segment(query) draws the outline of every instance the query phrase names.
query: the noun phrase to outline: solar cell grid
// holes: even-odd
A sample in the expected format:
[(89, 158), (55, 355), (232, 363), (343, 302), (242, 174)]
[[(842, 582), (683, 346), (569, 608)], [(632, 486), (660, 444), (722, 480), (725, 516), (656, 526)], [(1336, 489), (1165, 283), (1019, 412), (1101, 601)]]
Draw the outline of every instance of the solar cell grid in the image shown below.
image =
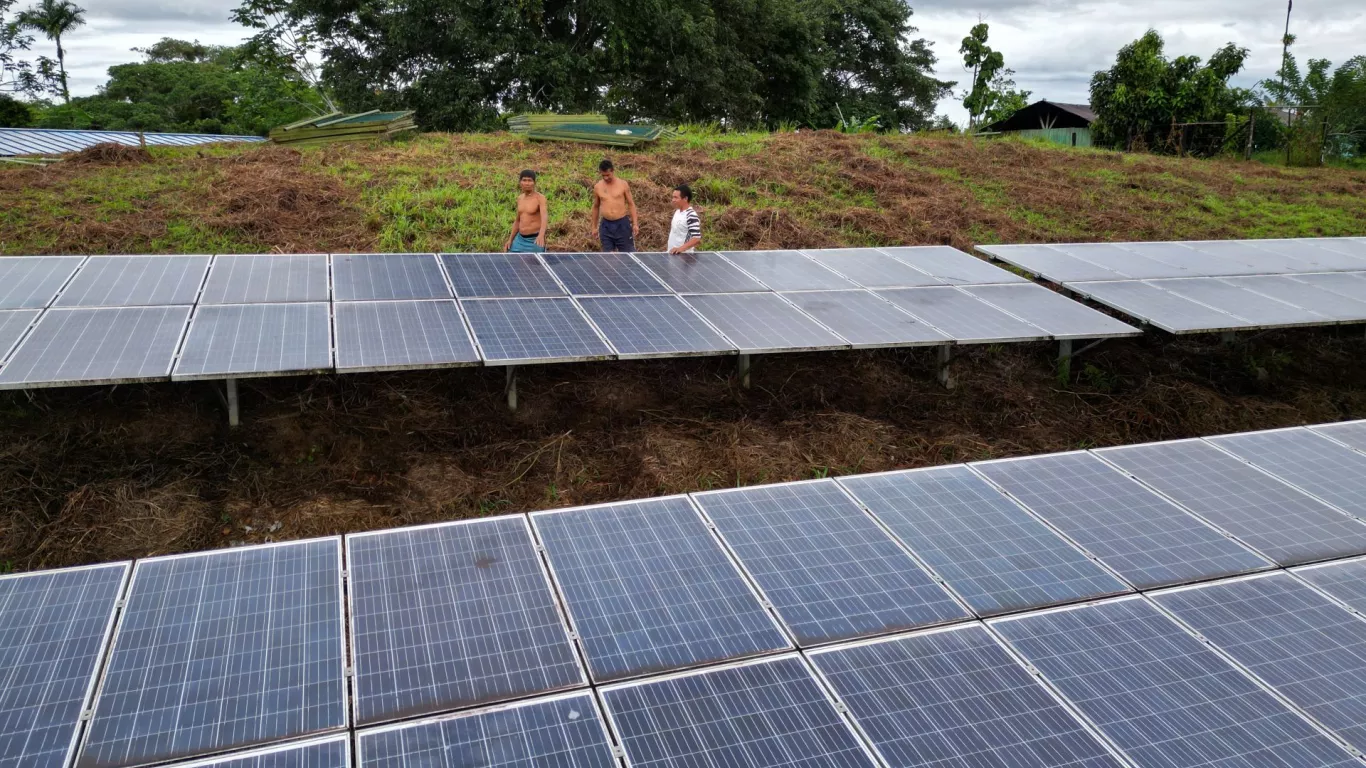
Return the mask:
[(709, 326), (678, 297), (672, 296), (634, 296), (588, 297), (578, 299), (579, 304), (616, 350), (620, 359), (733, 353), (735, 349), (722, 335)]
[(974, 768), (981, 766), (1069, 766), (1079, 768), (1117, 768), (1122, 764), (980, 625), (969, 625), (809, 652), (809, 659), (845, 705), (886, 764), (905, 767)]
[(341, 734), (334, 736), (218, 757), (184, 763), (175, 763), (173, 768), (351, 768), (349, 735)]
[(1128, 587), (964, 466), (842, 478), (838, 481), (903, 541), (978, 614), (984, 616), (1128, 592)]
[(424, 301), (368, 302), (338, 302), (333, 305), (336, 329), (336, 366), (338, 371), (414, 369), (478, 364), (480, 359), (474, 347), (457, 304), (451, 300), (428, 300)]
[(1058, 339), (1105, 338), (1140, 335), (1141, 331), (1040, 285), (1026, 283), (1020, 284), (969, 286), (963, 289), (973, 296), (1026, 321)]
[(1153, 594), (1153, 599), (1327, 728), (1358, 749), (1366, 749), (1366, 622), (1284, 572)]
[(41, 314), (41, 310), (35, 309), (31, 310), (6, 310), (0, 311), (0, 363), (4, 362), (37, 317)]
[(980, 463), (971, 466), (1072, 539), (1136, 587), (1145, 589), (1243, 573), (1271, 566), (1265, 560), (1086, 452), (1076, 452)]
[(99, 662), (113, 626), (115, 603), (120, 598), (129, 567), (126, 562), (99, 566), (0, 576), (0, 768), (66, 768), (78, 737), (80, 717), (91, 696)]
[(942, 281), (874, 249), (847, 249), (807, 250), (802, 252), (810, 258), (858, 284), (868, 288), (907, 287), (942, 285)]
[(48, 257), (10, 257), (0, 258), (0, 309), (25, 309), (42, 308), (48, 306), (61, 288), (84, 260), (82, 256), (52, 256)]
[(1327, 317), (1307, 309), (1261, 295), (1216, 278), (1197, 278), (1195, 279), (1151, 281), (1151, 285), (1232, 315), (1246, 318), (1254, 327), (1269, 326), (1317, 325), (1331, 322)]
[(1356, 517), (1366, 516), (1366, 456), (1306, 429), (1295, 428), (1209, 438), (1208, 441)]
[(768, 293), (742, 293), (738, 294), (696, 294), (683, 297), (689, 304), (743, 352), (751, 353), (815, 350), (848, 348), (850, 343), (824, 327), (776, 294)]
[(1348, 272), (1336, 273), (1301, 274), (1291, 275), (1290, 279), (1307, 284), (1352, 300), (1361, 301), (1366, 301), (1366, 273)]
[(570, 298), (533, 298), (529, 299), (491, 299), (461, 300), (461, 307), (469, 321), (485, 364), (543, 363), (582, 360), (608, 359), (615, 353), (602, 339)]
[(452, 294), (434, 254), (404, 254), (334, 254), (331, 258), (333, 281), (333, 298), (337, 301), (387, 300), (451, 298)]
[(584, 253), (572, 254), (554, 253), (542, 255), (545, 262), (569, 291), (572, 295), (628, 295), (667, 294), (672, 292), (627, 253)]
[(1355, 421), (1312, 427), (1313, 431), (1349, 446), (1359, 451), (1366, 452), (1366, 420)]
[(922, 246), (918, 247), (902, 247), (880, 248), (879, 251), (920, 270), (948, 284), (972, 284), (1023, 283), (1028, 281), (1021, 277), (949, 246)]
[(1335, 563), (1310, 566), (1295, 569), (1294, 573), (1299, 577), (1362, 614), (1366, 614), (1366, 559), (1359, 558)]
[(1138, 281), (1112, 281), (1108, 282), (1082, 282), (1070, 283), (1066, 286), (1072, 291), (1118, 310), (1170, 333), (1210, 332), (1252, 327), (1257, 324), (1250, 320), (1221, 311), (1162, 289), (1152, 284)]
[(924, 288), (876, 291), (878, 295), (889, 300), (921, 320), (933, 326), (959, 343), (983, 343), (1048, 339), (1050, 334), (1041, 328), (1019, 319), (956, 287), (930, 287)]
[(832, 480), (815, 481), (693, 494), (695, 499), (802, 646), (949, 622), (971, 616), (852, 500)]
[(324, 372), (333, 365), (329, 303), (319, 302), (288, 304), (202, 305), (197, 308), (172, 378), (178, 380), (279, 375), (293, 373)]
[(688, 253), (682, 254), (654, 253), (638, 253), (634, 256), (672, 289), (682, 293), (718, 293), (760, 291), (765, 290), (764, 286), (716, 253)]
[(783, 291), (851, 289), (857, 286), (796, 251), (741, 251), (721, 253), (725, 258), (759, 280), (771, 290)]
[(496, 518), (349, 536), (346, 542), (357, 724), (367, 724), (561, 689), (587, 684), (524, 516)]
[(531, 516), (594, 680), (604, 681), (792, 648), (685, 496), (540, 513)]
[(1062, 252), (1053, 247), (1044, 245), (978, 245), (979, 250), (997, 259), (1053, 282), (1059, 283), (1077, 281), (1110, 281), (1127, 279), (1124, 275)]
[(1287, 275), (1224, 278), (1224, 282), (1272, 298), (1310, 309), (1328, 319), (1340, 321), (1352, 321), (1366, 319), (1366, 296), (1361, 300), (1352, 299), (1299, 281)]
[(1340, 245), (1336, 247), (1322, 239), (1291, 239), (1289, 240), (1266, 240), (1252, 241), (1257, 248), (1284, 255), (1309, 265), (1311, 271), (1361, 270), (1366, 267), (1366, 260), (1343, 251), (1351, 246)]
[(780, 294), (787, 300), (852, 343), (855, 348), (893, 347), (941, 344), (948, 343), (951, 339), (869, 291), (856, 289), (845, 291), (806, 291)]
[(190, 307), (128, 307), (91, 309), (49, 309), (39, 320), (0, 371), (0, 389), (104, 383), (109, 384), (164, 378), (168, 376), (190, 313)]
[(213, 261), (199, 303), (206, 304), (277, 303), (286, 302), (327, 302), (330, 296), (327, 256), (322, 254), (297, 254), (293, 255), (218, 255)]
[(1118, 244), (1096, 243), (1060, 244), (1051, 246), (1056, 250), (1073, 257), (1113, 271), (1126, 278), (1138, 279), (1161, 278), (1186, 276), (1190, 270), (1145, 257)]
[(459, 298), (546, 297), (564, 296), (565, 292), (545, 265), (533, 254), (442, 254), (441, 260)]
[(990, 626), (1138, 765), (1175, 768), (1198, 765), (1255, 768), (1298, 768), (1357, 765), (1344, 749), (1142, 598), (1138, 596), (990, 621)]
[(86, 261), (55, 302), (58, 307), (102, 307), (191, 305), (196, 302), (210, 262), (210, 256), (93, 256)]

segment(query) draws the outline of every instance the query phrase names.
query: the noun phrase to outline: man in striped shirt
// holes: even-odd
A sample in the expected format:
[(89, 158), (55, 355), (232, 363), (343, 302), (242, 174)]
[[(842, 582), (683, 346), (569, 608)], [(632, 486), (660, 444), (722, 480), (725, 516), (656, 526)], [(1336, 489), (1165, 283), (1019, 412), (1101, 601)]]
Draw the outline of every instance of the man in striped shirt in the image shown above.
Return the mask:
[(701, 229), (700, 218), (691, 205), (692, 191), (688, 185), (684, 184), (672, 190), (672, 202), (675, 209), (672, 219), (668, 242), (669, 254), (692, 253), (701, 242)]

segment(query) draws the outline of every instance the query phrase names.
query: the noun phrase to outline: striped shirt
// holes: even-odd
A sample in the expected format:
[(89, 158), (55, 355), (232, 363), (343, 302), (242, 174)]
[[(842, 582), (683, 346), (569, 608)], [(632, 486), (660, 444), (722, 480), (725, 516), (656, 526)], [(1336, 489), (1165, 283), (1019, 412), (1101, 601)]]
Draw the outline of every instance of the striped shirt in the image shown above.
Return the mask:
[[(668, 242), (669, 251), (676, 248), (693, 239), (701, 237), (701, 226), (700, 219), (694, 208), (690, 206), (686, 209), (681, 211), (676, 210), (673, 215)], [(687, 252), (692, 252), (696, 248), (689, 248)]]

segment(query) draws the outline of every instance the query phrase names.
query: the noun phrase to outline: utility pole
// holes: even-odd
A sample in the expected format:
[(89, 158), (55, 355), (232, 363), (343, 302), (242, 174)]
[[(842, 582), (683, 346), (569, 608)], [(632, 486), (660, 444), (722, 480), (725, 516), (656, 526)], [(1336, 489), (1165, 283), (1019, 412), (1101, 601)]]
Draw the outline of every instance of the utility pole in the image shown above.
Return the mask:
[(1291, 39), (1289, 31), (1291, 12), (1293, 8), (1293, 0), (1288, 0), (1285, 30), (1283, 37), (1283, 54), (1281, 72), (1281, 79), (1282, 89), (1284, 89), (1285, 82), (1284, 78), (1287, 67), (1288, 53), (1288, 48), (1291, 43)]

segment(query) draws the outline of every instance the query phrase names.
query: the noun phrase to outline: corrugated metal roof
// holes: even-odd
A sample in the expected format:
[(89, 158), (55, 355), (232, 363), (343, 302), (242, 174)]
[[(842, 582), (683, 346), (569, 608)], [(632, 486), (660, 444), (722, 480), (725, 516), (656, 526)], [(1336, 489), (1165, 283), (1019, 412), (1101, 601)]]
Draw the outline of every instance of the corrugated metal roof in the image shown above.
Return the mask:
[[(116, 143), (137, 147), (140, 143), (138, 132), (83, 130), (16, 128), (0, 128), (0, 156), (44, 155), (65, 153), (78, 151), (100, 143)], [(159, 133), (145, 133), (146, 144), (150, 146), (188, 146), (222, 142), (263, 142), (264, 138), (257, 136), (237, 136), (205, 134)]]

